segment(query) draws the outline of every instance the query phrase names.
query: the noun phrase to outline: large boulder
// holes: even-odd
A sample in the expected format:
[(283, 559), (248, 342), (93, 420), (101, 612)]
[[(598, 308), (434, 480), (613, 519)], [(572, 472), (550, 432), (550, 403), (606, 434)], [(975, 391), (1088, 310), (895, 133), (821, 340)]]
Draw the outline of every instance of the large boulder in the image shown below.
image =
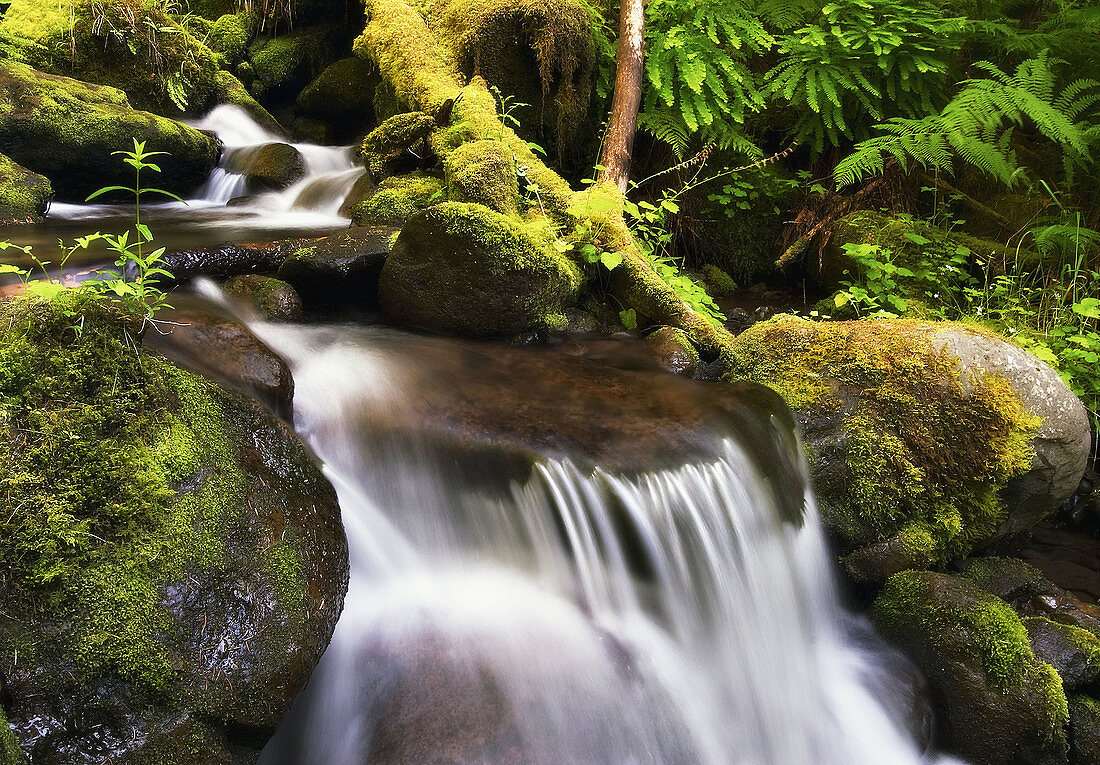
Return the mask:
[(304, 157), (295, 147), (284, 143), (268, 143), (255, 147), (234, 148), (226, 152), (226, 171), (246, 176), (250, 189), (256, 191), (285, 189), (306, 175), (306, 165)]
[(737, 338), (734, 348), (734, 373), (774, 387), (796, 411), (810, 456), (811, 472), (827, 526), (840, 545), (850, 573), (862, 581), (880, 581), (902, 569), (926, 566), (960, 556), (989, 541), (1029, 527), (1058, 507), (1077, 488), (1090, 450), (1089, 422), (1084, 407), (1052, 369), (1022, 349), (984, 330), (959, 324), (893, 320), (814, 322), (787, 315), (753, 326)]
[(403, 228), (383, 269), (379, 286), (381, 306), (387, 317), (401, 324), (448, 333), (480, 337), (516, 335), (528, 331), (562, 328), (567, 322), (563, 312), (575, 302), (582, 282), (578, 268), (556, 249), (549, 232), (475, 204), (447, 202), (412, 216)]
[(376, 88), (381, 79), (375, 67), (363, 59), (356, 57), (349, 57), (336, 62), (328, 67), (313, 81), (300, 92), (297, 98), (297, 110), (305, 116), (340, 127), (345, 133), (360, 131), (375, 122), (374, 97)]
[[(259, 405), (134, 346), (140, 328), (77, 293), (64, 293), (52, 303), (22, 299), (0, 304), (0, 448), (6, 453), (0, 482), (0, 664), (6, 672), (12, 702), (5, 712), (17, 742), (30, 761), (47, 765), (104, 760), (145, 765), (180, 762), (226, 765), (253, 761), (326, 648), (341, 608), (348, 577), (347, 548), (334, 492), (293, 432)], [(84, 317), (75, 332), (73, 313)]]
[(0, 153), (0, 223), (39, 221), (45, 214), (53, 194), (53, 189), (48, 179), (23, 167)]
[(216, 138), (170, 119), (130, 108), (126, 95), (115, 89), (39, 72), (26, 65), (7, 60), (0, 62), (0, 149), (16, 162), (50, 178), (60, 199), (82, 201), (88, 194), (106, 185), (133, 185), (133, 170), (111, 152), (132, 149), (134, 138), (146, 142), (148, 151), (165, 151), (171, 156), (160, 158), (161, 173), (156, 177), (156, 185), (184, 196), (205, 181), (217, 161), (219, 150)]
[(1024, 626), (1008, 604), (966, 580), (931, 572), (906, 571), (893, 576), (875, 601), (871, 615), (877, 629), (919, 666), (929, 681), (938, 721), (941, 744), (973, 765), (1061, 765), (1067, 761), (1066, 725), (1068, 721), (1067, 701), (1057, 671), (1034, 656)]

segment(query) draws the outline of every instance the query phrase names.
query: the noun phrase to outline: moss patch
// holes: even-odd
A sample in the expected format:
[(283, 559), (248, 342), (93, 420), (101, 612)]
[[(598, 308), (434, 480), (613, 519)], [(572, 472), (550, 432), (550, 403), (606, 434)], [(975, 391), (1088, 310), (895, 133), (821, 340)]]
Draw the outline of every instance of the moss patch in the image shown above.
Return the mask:
[(463, 143), (447, 156), (446, 171), (449, 197), (452, 201), (477, 203), (506, 214), (517, 214), (519, 192), (515, 161), (510, 151), (500, 142), (488, 140)]
[(0, 707), (0, 765), (22, 765), (25, 761), (14, 735), (9, 726), (4, 711)]
[(963, 380), (957, 359), (932, 347), (932, 334), (944, 326), (913, 321), (811, 322), (788, 315), (755, 326), (738, 337), (734, 347), (735, 374), (771, 386), (802, 416), (807, 430), (837, 422), (844, 441), (811, 454), (811, 460), (831, 469), (831, 482), (819, 488), (828, 524), (849, 549), (900, 533), (913, 548), (930, 544), (925, 555), (913, 561), (928, 564), (968, 552), (976, 542), (989, 536), (1005, 517), (999, 487), (1030, 468), (1033, 456), (1030, 443), (1041, 422), (1027, 410), (1007, 380), (991, 373)]
[(355, 225), (398, 225), (415, 213), (437, 203), (444, 195), (444, 182), (438, 178), (420, 173), (391, 177), (384, 180), (373, 194), (355, 207), (352, 211), (352, 217)]
[(30, 171), (0, 153), (0, 221), (30, 221), (39, 220), (45, 213), (54, 192), (48, 179)]

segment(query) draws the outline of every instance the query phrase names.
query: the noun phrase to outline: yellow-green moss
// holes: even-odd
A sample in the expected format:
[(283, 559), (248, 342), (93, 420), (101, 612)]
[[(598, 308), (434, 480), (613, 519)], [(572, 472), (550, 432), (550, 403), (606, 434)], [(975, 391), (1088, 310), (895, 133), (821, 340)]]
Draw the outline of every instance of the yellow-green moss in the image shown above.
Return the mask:
[(9, 725), (5, 715), (4, 710), (0, 707), (0, 765), (22, 765), (25, 761), (21, 750)]
[(425, 209), (441, 200), (444, 190), (444, 183), (440, 179), (421, 173), (413, 173), (408, 175), (396, 176), (385, 179), (371, 196), (355, 207), (351, 214), (356, 225), (388, 225), (400, 223), (416, 212)]
[(716, 297), (722, 297), (731, 295), (738, 289), (738, 285), (734, 279), (724, 270), (712, 264), (704, 264), (701, 269), (702, 275), (709, 292)]
[(0, 153), (0, 221), (25, 220), (32, 220), (45, 213), (49, 201), (53, 193), (49, 180), (22, 167), (4, 155)]
[(270, 39), (254, 41), (249, 50), (252, 70), (257, 80), (256, 90), (261, 93), (296, 85), (303, 86), (323, 70), (325, 66), (334, 60), (334, 52), (337, 48), (335, 28), (329, 26), (301, 27)]
[(255, 19), (246, 13), (236, 13), (222, 15), (213, 23), (208, 34), (207, 42), (214, 51), (224, 54), (231, 62), (236, 63), (244, 58), (255, 27)]
[[(161, 603), (165, 585), (193, 569), (216, 568), (224, 562), (227, 531), (245, 503), (246, 480), (238, 464), (235, 437), (223, 415), (221, 394), (211, 382), (134, 349), (134, 326), (73, 291), (54, 303), (24, 299), (0, 303), (0, 440), (9, 461), (0, 482), (0, 556), (6, 563), (0, 578), (6, 608), (24, 614), (43, 610), (69, 623), (62, 639), (75, 667), (91, 676), (107, 672), (148, 688), (164, 689), (174, 675), (173, 659), (162, 637), (171, 619)], [(287, 599), (303, 583), (289, 548), (271, 553), (271, 563), (286, 575)]]
[[(921, 561), (926, 565), (969, 551), (974, 543), (991, 535), (1005, 515), (998, 488), (1030, 468), (1033, 456), (1030, 443), (1041, 422), (1027, 410), (1007, 379), (991, 373), (964, 380), (956, 358), (933, 347), (932, 335), (944, 326), (913, 321), (811, 322), (789, 315), (756, 325), (738, 337), (734, 347), (734, 374), (772, 387), (794, 408), (810, 418), (838, 418), (845, 440), (846, 482), (823, 499), (826, 521), (850, 548), (890, 537), (906, 528), (933, 535), (936, 542)], [(811, 454), (811, 460), (830, 459), (836, 455)]]
[(477, 203), (506, 214), (517, 214), (519, 192), (515, 161), (510, 151), (502, 143), (491, 140), (482, 140), (463, 144), (450, 153), (445, 164), (449, 198), (454, 201)]
[(437, 125), (434, 117), (423, 112), (409, 112), (396, 115), (387, 119), (364, 138), (358, 153), (364, 164), (374, 176), (381, 177), (385, 171), (387, 163), (399, 157), (408, 149), (427, 138)]

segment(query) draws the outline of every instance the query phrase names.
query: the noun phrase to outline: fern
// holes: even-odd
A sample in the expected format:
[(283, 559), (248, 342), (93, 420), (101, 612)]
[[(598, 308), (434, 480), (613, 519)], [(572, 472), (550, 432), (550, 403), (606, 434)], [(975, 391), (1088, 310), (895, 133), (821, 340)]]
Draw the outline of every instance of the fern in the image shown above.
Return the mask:
[(877, 126), (885, 134), (860, 142), (853, 153), (840, 162), (832, 173), (839, 188), (882, 172), (889, 156), (902, 163), (912, 160), (927, 168), (951, 174), (956, 157), (1007, 185), (1013, 185), (1022, 174), (1011, 142), (1016, 128), (1033, 126), (1045, 138), (1062, 148), (1067, 174), (1090, 161), (1090, 148), (1100, 140), (1100, 130), (1085, 118), (1095, 115), (1100, 99), (1100, 83), (1093, 80), (1079, 79), (1059, 89), (1057, 71), (1060, 62), (1045, 52), (1021, 63), (1011, 77), (989, 62), (980, 62), (974, 66), (988, 77), (963, 81), (961, 90), (939, 113), (920, 119), (895, 118)]

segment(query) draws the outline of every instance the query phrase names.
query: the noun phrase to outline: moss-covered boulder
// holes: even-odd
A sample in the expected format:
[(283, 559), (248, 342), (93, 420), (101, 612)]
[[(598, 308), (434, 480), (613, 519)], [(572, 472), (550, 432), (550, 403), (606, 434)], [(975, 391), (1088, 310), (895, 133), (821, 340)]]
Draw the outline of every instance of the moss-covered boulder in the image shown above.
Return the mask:
[(254, 121), (271, 134), (279, 136), (287, 135), (286, 131), (280, 123), (261, 105), (252, 96), (238, 79), (228, 72), (223, 70), (218, 72), (215, 79), (216, 89), (216, 100), (218, 104), (231, 104), (242, 108)]
[(211, 49), (224, 55), (230, 64), (237, 64), (245, 58), (248, 46), (252, 39), (256, 25), (256, 20), (247, 12), (224, 14), (214, 21), (207, 35), (207, 42)]
[(358, 153), (369, 173), (375, 179), (410, 171), (421, 163), (421, 159), (409, 151), (415, 147), (419, 147), (421, 156), (425, 153), (423, 145), (428, 137), (437, 126), (435, 117), (423, 112), (407, 112), (390, 117), (366, 136), (360, 146)]
[(822, 504), (825, 523), (846, 554), (848, 571), (859, 580), (878, 581), (905, 568), (927, 566), (961, 556), (997, 537), (1028, 528), (1054, 510), (1078, 486), (1090, 448), (1089, 424), (1084, 407), (1052, 369), (1025, 351), (985, 331), (965, 325), (897, 320), (813, 322), (791, 316), (780, 316), (746, 330), (734, 343), (735, 374), (774, 387), (798, 414), (809, 454), (815, 489)]
[(12, 702), (6, 715), (20, 747), (35, 764), (66, 765), (83, 760), (156, 765), (179, 762), (223, 764), (253, 761), (324, 651), (340, 611), (348, 575), (347, 550), (335, 494), (292, 431), (257, 404), (137, 348), (133, 340), (138, 327), (74, 293), (65, 293), (53, 303), (18, 299), (0, 305), (0, 439), (5, 465), (0, 491), (0, 662), (9, 677)]
[(215, 76), (219, 70), (218, 55), (184, 28), (166, 11), (165, 4), (144, 0), (117, 0), (110, 2), (83, 0), (61, 3), (50, 0), (21, 0), (11, 6), (0, 21), (0, 35), (8, 36), (21, 47), (21, 59), (44, 71), (70, 76), (123, 90), (136, 107), (164, 114), (181, 115), (184, 110), (201, 111), (214, 106)]
[(224, 164), (227, 171), (245, 176), (250, 187), (253, 191), (285, 189), (300, 179), (306, 174), (306, 165), (304, 157), (295, 147), (284, 143), (269, 143), (256, 147), (243, 147), (229, 150)]
[(1067, 701), (1057, 672), (1034, 656), (1024, 626), (1008, 604), (966, 580), (926, 571), (905, 571), (891, 578), (873, 605), (871, 616), (878, 631), (919, 666), (930, 684), (941, 744), (973, 765), (1056, 765), (1066, 762)]
[(48, 179), (22, 166), (0, 153), (0, 223), (31, 222), (40, 220), (45, 214), (53, 195), (53, 189)]
[(281, 280), (256, 274), (233, 276), (222, 285), (225, 293), (260, 315), (263, 319), (271, 321), (296, 321), (302, 317), (302, 302), (300, 296), (291, 285)]
[(10, 61), (0, 61), (0, 148), (15, 161), (50, 179), (60, 199), (82, 201), (88, 194), (106, 185), (133, 185), (133, 170), (110, 153), (133, 148), (133, 139), (146, 141), (148, 151), (166, 151), (171, 156), (161, 158), (161, 171), (156, 184), (183, 196), (203, 183), (216, 163), (219, 150), (215, 138), (176, 121), (131, 108), (125, 94), (115, 89), (39, 72), (25, 65)]
[(665, 326), (658, 329), (646, 336), (646, 341), (658, 363), (670, 372), (688, 377), (694, 377), (700, 369), (701, 361), (698, 352), (682, 330)]
[(300, 92), (297, 98), (297, 110), (304, 116), (328, 123), (340, 129), (344, 135), (350, 135), (363, 130), (375, 122), (374, 100), (375, 90), (380, 80), (377, 69), (368, 62), (357, 56), (340, 60), (329, 66)]
[(256, 40), (250, 45), (249, 54), (254, 80), (251, 87), (253, 94), (267, 102), (292, 96), (315, 78), (338, 57), (340, 33), (337, 27), (326, 24), (316, 26), (301, 27), (273, 38)]
[(443, 181), (433, 176), (418, 172), (405, 175), (395, 176), (384, 179), (364, 200), (352, 204), (350, 211), (353, 223), (359, 225), (400, 226), (411, 216), (439, 202), (444, 195), (445, 186)]
[(576, 301), (582, 281), (579, 269), (557, 250), (547, 228), (505, 216), (480, 205), (450, 202), (433, 207), (410, 218), (401, 232), (382, 271), (379, 287), (381, 306), (387, 317), (401, 324), (448, 333), (472, 336), (509, 336), (533, 330), (562, 329), (567, 322), (564, 311)]
[(345, 232), (304, 243), (284, 260), (278, 271), (279, 278), (293, 286), (299, 295), (306, 311), (325, 312), (347, 308), (371, 310), (378, 308), (378, 287), (383, 265), (390, 251), (396, 229), (385, 227), (354, 227)]
[(1100, 678), (1100, 638), (1087, 630), (1073, 625), (1061, 624), (1046, 617), (1031, 617), (1024, 620), (1031, 644), (1037, 657), (1054, 667), (1059, 674), (1066, 690), (1073, 690), (1093, 684)]
[(510, 150), (500, 141), (483, 140), (464, 143), (448, 155), (445, 165), (449, 200), (481, 204), (503, 214), (517, 214), (518, 208), (519, 190), (516, 161)]
[(1100, 765), (1100, 701), (1090, 696), (1080, 694), (1069, 696), (1069, 705), (1070, 723), (1069, 728), (1070, 748), (1069, 765)]

